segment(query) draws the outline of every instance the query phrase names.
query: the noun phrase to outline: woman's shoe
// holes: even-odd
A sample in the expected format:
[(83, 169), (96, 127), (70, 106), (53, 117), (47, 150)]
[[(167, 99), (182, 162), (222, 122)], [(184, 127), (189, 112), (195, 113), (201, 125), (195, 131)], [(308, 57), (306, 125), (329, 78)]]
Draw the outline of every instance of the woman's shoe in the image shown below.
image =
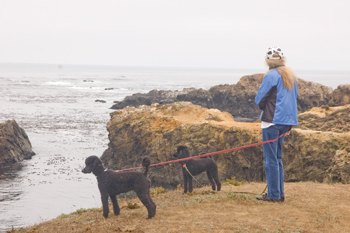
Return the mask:
[(272, 199), (267, 197), (267, 193), (263, 193), (263, 194), (256, 197), (257, 200), (262, 201), (277, 202), (284, 202), (284, 197), (283, 197), (280, 199)]

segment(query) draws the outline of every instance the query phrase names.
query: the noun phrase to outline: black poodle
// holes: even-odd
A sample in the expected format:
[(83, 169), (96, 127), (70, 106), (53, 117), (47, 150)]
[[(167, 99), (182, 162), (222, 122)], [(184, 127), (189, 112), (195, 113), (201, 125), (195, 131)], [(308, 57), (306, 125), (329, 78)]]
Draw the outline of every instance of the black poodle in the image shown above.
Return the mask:
[[(206, 171), (209, 180), (212, 186), (212, 190), (221, 191), (221, 184), (218, 177), (218, 169), (216, 164), (214, 160), (210, 158), (197, 158), (199, 159), (194, 159), (181, 162), (183, 169), (182, 167), (184, 182), (184, 193), (191, 192), (193, 191), (192, 180), (192, 175), (194, 176)], [(178, 159), (183, 158), (190, 157), (189, 149), (185, 146), (177, 146), (177, 152), (173, 156)]]
[(148, 213), (148, 218), (154, 217), (156, 213), (156, 206), (151, 198), (149, 188), (150, 190), (150, 182), (146, 177), (150, 163), (150, 160), (147, 158), (143, 159), (142, 165), (145, 169), (145, 173), (137, 172), (117, 172), (110, 170), (105, 169), (101, 160), (96, 156), (89, 156), (85, 161), (85, 168), (81, 171), (84, 173), (93, 173), (97, 178), (98, 183), (98, 187), (100, 191), (103, 208), (103, 215), (106, 219), (109, 213), (108, 200), (109, 196), (111, 200), (113, 205), (114, 215), (120, 215), (120, 210), (117, 199), (117, 195), (123, 193), (130, 191), (134, 191), (137, 195), (140, 200), (147, 209)]

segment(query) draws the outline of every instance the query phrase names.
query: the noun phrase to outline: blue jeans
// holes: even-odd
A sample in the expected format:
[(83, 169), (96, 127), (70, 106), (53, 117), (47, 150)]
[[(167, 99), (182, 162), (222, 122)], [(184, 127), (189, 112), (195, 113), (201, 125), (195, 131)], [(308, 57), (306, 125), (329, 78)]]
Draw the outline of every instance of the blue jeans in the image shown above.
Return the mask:
[[(267, 197), (271, 199), (278, 200), (284, 197), (284, 172), (282, 158), (282, 147), (284, 139), (283, 137), (273, 142), (269, 143), (263, 145), (263, 153), (264, 157), (266, 178), (268, 189)], [(282, 134), (290, 130), (291, 126), (285, 125), (273, 125), (269, 127), (262, 130), (263, 141), (271, 140), (276, 138)]]

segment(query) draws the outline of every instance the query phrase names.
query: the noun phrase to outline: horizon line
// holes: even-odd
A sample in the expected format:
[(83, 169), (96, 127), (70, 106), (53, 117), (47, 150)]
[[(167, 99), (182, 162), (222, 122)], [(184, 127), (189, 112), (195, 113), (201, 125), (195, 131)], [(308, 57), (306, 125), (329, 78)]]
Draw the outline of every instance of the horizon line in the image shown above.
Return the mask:
[[(60, 63), (55, 63), (23, 62), (0, 62), (0, 65), (25, 65), (30, 66), (28, 65), (38, 66), (42, 65), (51, 66), (59, 68), (64, 68), (64, 66), (71, 67), (84, 67), (107, 68), (133, 68), (156, 69), (194, 69), (217, 70), (227, 70), (254, 71), (259, 72), (260, 68), (254, 67), (256, 68), (245, 68), (247, 67), (242, 68), (226, 67), (210, 66), (212, 67), (204, 66), (166, 66), (162, 65), (158, 66), (148, 65), (123, 65), (101, 64), (94, 64)], [(325, 72), (350, 72), (350, 69), (330, 69), (315, 68), (311, 69), (297, 69), (298, 71), (305, 72), (312, 72), (316, 71)], [(262, 72), (266, 72), (263, 69)]]

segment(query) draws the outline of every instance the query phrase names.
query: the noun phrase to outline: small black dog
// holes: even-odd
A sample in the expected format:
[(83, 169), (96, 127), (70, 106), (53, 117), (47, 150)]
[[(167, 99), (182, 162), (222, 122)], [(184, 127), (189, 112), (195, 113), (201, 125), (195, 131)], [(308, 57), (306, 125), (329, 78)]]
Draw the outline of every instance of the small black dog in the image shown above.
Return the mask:
[(143, 159), (142, 165), (145, 169), (145, 173), (137, 172), (117, 172), (105, 169), (103, 165), (101, 160), (96, 156), (89, 156), (85, 161), (85, 168), (81, 171), (84, 173), (93, 173), (97, 178), (98, 183), (98, 187), (100, 191), (103, 208), (103, 215), (106, 219), (109, 213), (108, 200), (109, 196), (111, 200), (113, 205), (114, 215), (120, 215), (120, 210), (117, 199), (117, 195), (123, 193), (133, 190), (137, 195), (140, 200), (147, 209), (148, 213), (148, 218), (154, 217), (156, 213), (156, 206), (152, 199), (151, 199), (149, 190), (150, 188), (150, 183), (146, 176), (148, 171), (148, 168), (150, 164), (150, 160), (147, 158)]
[[(218, 169), (216, 164), (214, 160), (210, 158), (201, 158), (197, 159), (194, 159), (182, 162), (181, 163), (183, 167), (182, 169), (183, 173), (184, 183), (184, 193), (191, 192), (193, 191), (192, 180), (192, 175), (194, 176), (206, 171), (209, 180), (212, 186), (212, 190), (220, 191), (221, 189), (221, 184), (218, 177)], [(177, 151), (173, 156), (178, 159), (183, 158), (190, 157), (189, 149), (185, 146), (178, 146)], [(184, 167), (186, 165), (187, 169)], [(188, 173), (190, 172), (191, 174)]]

